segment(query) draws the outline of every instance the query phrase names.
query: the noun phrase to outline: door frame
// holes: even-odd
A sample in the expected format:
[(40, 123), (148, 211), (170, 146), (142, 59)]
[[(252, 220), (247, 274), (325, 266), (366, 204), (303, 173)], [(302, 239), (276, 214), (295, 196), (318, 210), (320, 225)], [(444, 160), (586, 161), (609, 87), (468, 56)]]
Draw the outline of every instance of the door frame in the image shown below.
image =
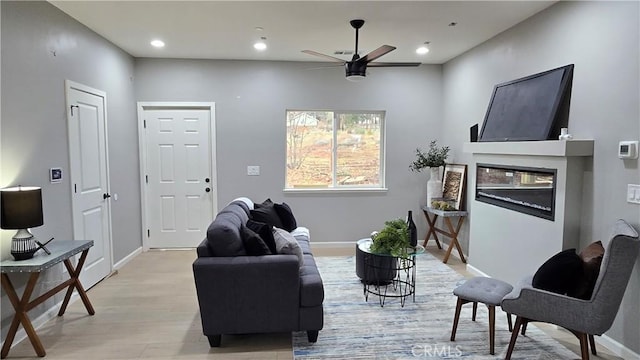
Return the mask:
[[(76, 211), (78, 206), (76, 198), (74, 195), (74, 184), (76, 184), (77, 174), (75, 176), (71, 169), (72, 156), (71, 151), (71, 138), (72, 138), (70, 122), (71, 117), (70, 114), (71, 104), (69, 103), (70, 93), (72, 89), (97, 96), (103, 98), (104, 124), (105, 156), (106, 186), (106, 192), (111, 193), (110, 185), (109, 154), (107, 99), (107, 95), (105, 91), (100, 90), (66, 79), (65, 80), (65, 103), (66, 107), (65, 112), (67, 120), (68, 151), (69, 169), (69, 180), (72, 214), (72, 228), (73, 240), (79, 240), (75, 230), (77, 221), (76, 216)], [(108, 244), (109, 258), (109, 274), (114, 270), (113, 245), (113, 233), (111, 211), (111, 201), (105, 201), (105, 207), (107, 214), (107, 225), (109, 229)], [(65, 268), (63, 272), (67, 272)]]
[(216, 135), (215, 106), (215, 102), (164, 102), (142, 101), (137, 103), (139, 152), (141, 201), (142, 235), (143, 251), (149, 250), (148, 233), (147, 208), (148, 204), (147, 199), (146, 175), (148, 174), (147, 169), (147, 135), (145, 129), (145, 122), (144, 115), (146, 110), (208, 110), (210, 114), (209, 133), (210, 152), (209, 155), (212, 162), (211, 171), (211, 186), (214, 190), (214, 196), (212, 196), (212, 214), (216, 215), (218, 194), (217, 179), (217, 165), (216, 146), (217, 140)]

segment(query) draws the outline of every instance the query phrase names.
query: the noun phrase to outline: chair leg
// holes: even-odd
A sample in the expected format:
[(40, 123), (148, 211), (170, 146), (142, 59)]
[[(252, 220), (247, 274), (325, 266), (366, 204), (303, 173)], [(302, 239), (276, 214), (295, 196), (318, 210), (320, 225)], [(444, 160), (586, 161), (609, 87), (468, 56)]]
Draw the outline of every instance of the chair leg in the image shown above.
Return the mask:
[(522, 326), (522, 331), (521, 333), (522, 335), (526, 335), (527, 323), (529, 323), (525, 321)]
[(318, 336), (319, 334), (319, 330), (308, 330), (307, 332), (308, 340), (310, 343), (314, 343), (317, 342)]
[(590, 342), (591, 351), (593, 355), (597, 355), (596, 346), (594, 338), (594, 335), (589, 335), (589, 344)]
[(506, 313), (507, 317), (508, 324), (508, 328), (510, 332), (513, 331), (513, 328), (511, 315), (510, 313)]
[(576, 333), (580, 341), (581, 355), (581, 359), (584, 360), (589, 360), (589, 354), (588, 335), (585, 333)]
[(487, 305), (489, 313), (489, 330), (490, 350), (490, 354), (494, 356), (494, 351), (495, 329), (495, 306)]
[(477, 307), (477, 302), (473, 302), (472, 320), (472, 321), (476, 321)]
[(450, 341), (455, 341), (455, 336), (458, 324), (460, 314), (462, 305), (464, 304), (464, 300), (458, 297), (457, 301), (455, 313), (454, 318), (453, 326), (451, 334)]
[(521, 326), (525, 320), (521, 317), (517, 315), (516, 319), (512, 333), (512, 334), (505, 357), (505, 360), (510, 360), (518, 335)]

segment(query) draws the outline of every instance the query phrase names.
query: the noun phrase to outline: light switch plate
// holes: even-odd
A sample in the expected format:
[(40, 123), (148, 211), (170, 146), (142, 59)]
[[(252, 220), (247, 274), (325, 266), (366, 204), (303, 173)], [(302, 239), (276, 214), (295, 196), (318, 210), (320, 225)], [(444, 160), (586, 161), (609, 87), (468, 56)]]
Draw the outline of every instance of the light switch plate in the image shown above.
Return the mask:
[(631, 203), (640, 204), (640, 185), (636, 184), (628, 184), (627, 193), (627, 202)]
[(259, 176), (260, 174), (260, 166), (247, 166), (247, 175), (250, 176)]

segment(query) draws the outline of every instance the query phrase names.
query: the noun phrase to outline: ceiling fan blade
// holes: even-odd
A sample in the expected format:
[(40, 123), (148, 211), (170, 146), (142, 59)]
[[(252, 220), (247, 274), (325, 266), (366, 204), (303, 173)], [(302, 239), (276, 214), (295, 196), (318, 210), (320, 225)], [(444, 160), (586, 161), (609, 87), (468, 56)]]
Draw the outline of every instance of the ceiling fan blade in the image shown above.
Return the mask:
[(388, 62), (370, 62), (369, 64), (368, 62), (368, 67), (416, 67), (421, 65), (421, 63), (417, 62), (396, 62), (392, 63)]
[(306, 68), (303, 70), (314, 70), (332, 68), (341, 67), (345, 64), (339, 64), (335, 63), (337, 64), (332, 64), (324, 66), (320, 66), (314, 67)]
[(315, 51), (309, 50), (304, 50), (301, 52), (308, 54), (328, 59), (335, 62), (339, 62), (343, 64), (346, 62), (346, 61), (332, 56), (323, 54)]
[(370, 62), (396, 49), (396, 47), (388, 45), (383, 45), (378, 48), (372, 51), (368, 54), (360, 58), (358, 61)]

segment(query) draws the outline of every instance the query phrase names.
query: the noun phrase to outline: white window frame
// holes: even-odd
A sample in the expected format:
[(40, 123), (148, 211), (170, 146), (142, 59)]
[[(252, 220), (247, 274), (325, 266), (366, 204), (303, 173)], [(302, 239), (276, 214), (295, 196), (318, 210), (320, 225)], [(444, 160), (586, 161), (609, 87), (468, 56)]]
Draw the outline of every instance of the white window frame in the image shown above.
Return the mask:
[[(385, 169), (386, 157), (386, 111), (382, 110), (329, 110), (307, 109), (287, 109), (285, 112), (285, 135), (287, 130), (286, 128), (287, 114), (290, 112), (333, 112), (332, 131), (332, 162), (331, 166), (332, 176), (332, 182), (328, 187), (306, 188), (287, 188), (287, 168), (286, 164), (287, 158), (285, 155), (285, 186), (283, 192), (289, 193), (332, 192), (385, 192), (388, 190), (385, 183), (386, 179)], [(346, 114), (379, 114), (381, 119), (380, 124), (380, 154), (379, 183), (376, 185), (342, 185), (338, 184), (336, 175), (338, 158), (337, 130), (338, 124), (337, 120), (339, 116)], [(285, 154), (288, 151), (286, 141), (285, 142)]]

